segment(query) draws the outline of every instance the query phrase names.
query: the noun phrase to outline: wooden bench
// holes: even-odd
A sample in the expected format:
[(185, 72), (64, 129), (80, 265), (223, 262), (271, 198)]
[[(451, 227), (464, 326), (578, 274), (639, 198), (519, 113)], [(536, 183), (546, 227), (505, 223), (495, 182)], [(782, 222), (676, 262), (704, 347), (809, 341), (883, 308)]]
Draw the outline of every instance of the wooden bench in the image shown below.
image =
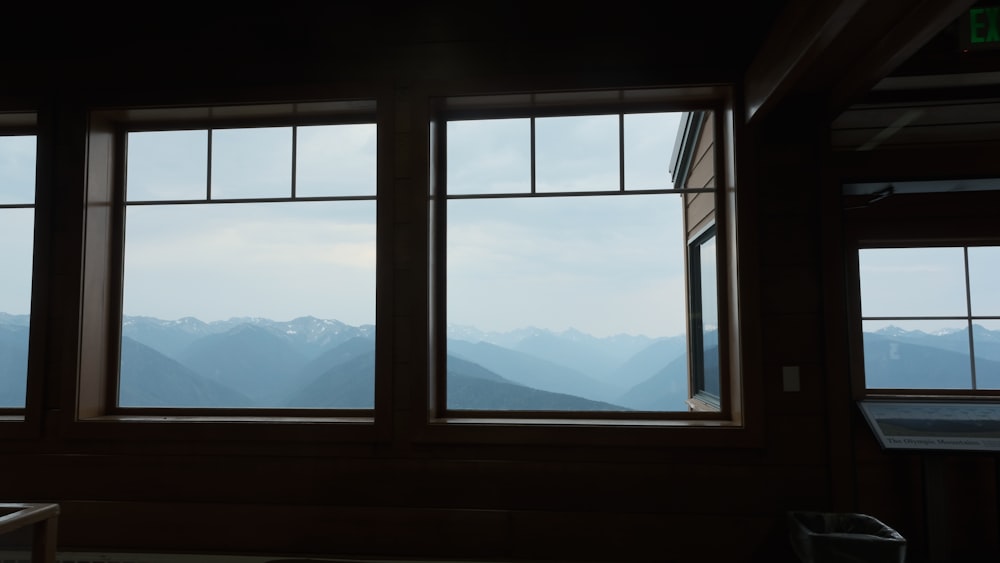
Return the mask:
[(56, 559), (57, 531), (57, 523), (59, 512), (59, 505), (52, 503), (0, 503), (0, 535), (29, 526), (33, 526), (32, 535), (32, 563), (55, 563)]

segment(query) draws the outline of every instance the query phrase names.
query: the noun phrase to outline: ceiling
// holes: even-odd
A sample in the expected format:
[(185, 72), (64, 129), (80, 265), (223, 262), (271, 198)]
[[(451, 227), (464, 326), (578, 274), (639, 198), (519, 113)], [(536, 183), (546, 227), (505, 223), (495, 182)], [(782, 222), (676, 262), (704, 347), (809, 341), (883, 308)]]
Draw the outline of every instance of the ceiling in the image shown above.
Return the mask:
[[(970, 50), (962, 40), (962, 27), (969, 25), (969, 20), (961, 17), (952, 20), (888, 75), (877, 82), (863, 97), (836, 116), (831, 125), (831, 142), (835, 150), (865, 151), (890, 148), (1000, 141), (1000, 48), (989, 50)], [(1000, 2), (975, 2), (974, 7), (997, 6)]]
[(802, 95), (826, 103), (835, 147), (846, 150), (866, 150), (903, 144), (1000, 137), (1000, 51), (961, 52), (957, 17), (975, 5), (998, 4), (971, 0), (768, 0), (725, 0), (658, 3), (620, 0), (610, 5), (581, 4), (577, 1), (484, 0), (473, 3), (455, 0), (402, 3), (375, 1), (293, 2), (239, 9), (225, 3), (147, 3), (141, 11), (106, 8), (90, 3), (71, 3), (55, 11), (31, 3), (13, 7), (6, 20), (17, 21), (0, 36), (0, 59), (22, 65), (127, 62), (143, 73), (143, 63), (164, 62), (177, 68), (174, 75), (184, 77), (188, 63), (208, 65), (213, 76), (225, 60), (271, 61), (278, 70), (289, 60), (345, 60), (380, 49), (398, 52), (429, 49), (450, 54), (476, 52), (492, 62), (509, 58), (513, 72), (546, 53), (550, 62), (572, 53), (578, 63), (609, 69), (633, 59), (671, 66), (707, 67), (744, 77), (748, 120), (758, 119), (786, 99)]

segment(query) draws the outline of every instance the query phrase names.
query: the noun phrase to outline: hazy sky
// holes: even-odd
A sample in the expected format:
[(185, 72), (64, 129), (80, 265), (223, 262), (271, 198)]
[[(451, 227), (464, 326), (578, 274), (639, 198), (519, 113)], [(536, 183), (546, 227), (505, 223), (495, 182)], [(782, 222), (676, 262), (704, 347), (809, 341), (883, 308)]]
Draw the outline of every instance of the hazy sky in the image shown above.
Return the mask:
[[(654, 336), (678, 334), (684, 331), (683, 236), (678, 195), (637, 195), (449, 200), (449, 322), (493, 331), (529, 326), (561, 330), (573, 327), (597, 335), (640, 333)], [(309, 315), (357, 324), (374, 322), (375, 201), (341, 201), (129, 206), (127, 218), (125, 313), (171, 319), (192, 315), (207, 321), (240, 316), (262, 316), (280, 320)], [(864, 316), (961, 315), (966, 314), (964, 264), (960, 248), (863, 250), (860, 257)], [(540, 193), (618, 189), (618, 121), (616, 116), (537, 119), (536, 124), (536, 188)], [(448, 183), (451, 194), (530, 192), (530, 122), (527, 118), (450, 123)], [(376, 130), (373, 125), (300, 127), (298, 131), (295, 184), (299, 196), (374, 195)], [(291, 127), (213, 131), (212, 197), (284, 197), (292, 193)], [(129, 147), (128, 198), (137, 202), (204, 198), (208, 183), (207, 131), (132, 133)], [(680, 114), (648, 114), (625, 116), (625, 188), (665, 188), (672, 184), (667, 170)], [(29, 313), (32, 208), (0, 209), (0, 312)], [(34, 142), (31, 136), (0, 136), (0, 205), (33, 203)], [(1000, 248), (969, 249), (973, 315), (1000, 316)], [(866, 323), (867, 330), (891, 324), (930, 331), (958, 326), (955, 321), (891, 321)], [(1000, 330), (1000, 320), (981, 320), (982, 325)]]
[[(15, 314), (28, 314), (30, 307), (30, 297), (33, 227), (33, 208), (0, 208), (0, 261), (3, 273), (0, 277), (0, 311)], [(32, 205), (34, 201), (35, 141), (34, 136), (0, 136), (0, 204)]]
[[(934, 317), (967, 316), (970, 307), (973, 316), (1000, 316), (1000, 247), (969, 247), (969, 295), (971, 300), (967, 299), (964, 252), (961, 247), (937, 248), (862, 249), (859, 255), (863, 317)], [(865, 330), (875, 330), (891, 325), (910, 330), (922, 330), (929, 332), (964, 326), (962, 321), (940, 319), (866, 321)], [(992, 329), (1000, 329), (1000, 320), (979, 319), (974, 322)]]
[[(126, 314), (172, 319), (191, 315), (208, 322), (246, 315), (282, 320), (311, 315), (356, 325), (375, 323), (375, 201), (359, 201), (144, 205), (127, 207), (123, 308)], [(374, 196), (376, 187), (376, 130), (373, 124), (298, 127), (294, 165), (295, 190), (298, 197), (333, 196)], [(291, 196), (293, 175), (292, 127), (213, 130), (212, 134), (211, 189), (213, 199), (277, 198)], [(132, 133), (130, 137), (127, 200), (205, 199), (208, 186), (207, 131)]]
[[(575, 328), (600, 335), (617, 333), (678, 334), (684, 330), (683, 243), (679, 196), (617, 196), (613, 197), (478, 200), (449, 202), (449, 321), (489, 330), (508, 330), (530, 325), (557, 330)], [(130, 206), (127, 217), (124, 307), (126, 313), (171, 318), (191, 315), (208, 321), (238, 316), (264, 316), (282, 321), (307, 314), (357, 324), (374, 322), (375, 206), (370, 200), (322, 203), (300, 202), (260, 204)], [(539, 191), (619, 189), (618, 117), (540, 118), (537, 123), (537, 174)], [(454, 123), (449, 132), (450, 189), (456, 193), (530, 192), (529, 120)], [(213, 130), (211, 176), (212, 198), (283, 197), (291, 193), (292, 167), (291, 128)], [(372, 195), (375, 187), (375, 132), (373, 127), (299, 128), (295, 183), (298, 195)], [(203, 198), (206, 187), (208, 133), (200, 131), (131, 134), (129, 149), (129, 201)], [(669, 188), (668, 166), (680, 115), (629, 116), (626, 123), (626, 180), (628, 187)]]
[[(601, 337), (622, 333), (662, 336), (680, 334), (685, 330), (684, 243), (680, 197), (672, 194), (451, 200), (448, 205), (448, 322), (488, 330), (509, 330), (530, 326), (560, 331), (573, 328)], [(540, 118), (536, 120), (536, 192), (545, 193), (618, 190), (620, 186), (619, 123), (617, 115)], [(500, 193), (528, 194), (531, 190), (531, 124), (529, 118), (449, 122), (448, 130), (448, 189), (451, 194)], [(667, 188), (673, 186), (668, 169), (681, 116), (677, 113), (626, 115), (624, 131), (626, 189)]]
[[(683, 230), (679, 195), (633, 195), (466, 200), (449, 201), (449, 322), (495, 331), (533, 326), (558, 330), (574, 328), (600, 336), (618, 333), (672, 335), (684, 332)], [(130, 205), (126, 213), (124, 313), (173, 319), (192, 315), (208, 322), (238, 316), (261, 316), (284, 321), (306, 314), (356, 324), (374, 323), (375, 201)], [(375, 195), (375, 129), (373, 125), (298, 127), (297, 154), (293, 160), (291, 127), (213, 130), (210, 163), (206, 130), (132, 133), (128, 138), (128, 201), (204, 200), (211, 175), (212, 198), (289, 197), (294, 168), (298, 196)], [(539, 192), (617, 190), (619, 186), (618, 116), (541, 118), (536, 121), (536, 187)], [(530, 191), (530, 121), (516, 119), (450, 123), (449, 128), (449, 190), (453, 193), (526, 193)], [(681, 114), (646, 114), (625, 116), (625, 188), (669, 188), (672, 184), (668, 167)], [(25, 141), (0, 145), (3, 202), (31, 194), (32, 144)], [(1, 256), (12, 272), (29, 270), (31, 210), (3, 210)], [(4, 275), (0, 284), (0, 311), (27, 313), (29, 276)]]

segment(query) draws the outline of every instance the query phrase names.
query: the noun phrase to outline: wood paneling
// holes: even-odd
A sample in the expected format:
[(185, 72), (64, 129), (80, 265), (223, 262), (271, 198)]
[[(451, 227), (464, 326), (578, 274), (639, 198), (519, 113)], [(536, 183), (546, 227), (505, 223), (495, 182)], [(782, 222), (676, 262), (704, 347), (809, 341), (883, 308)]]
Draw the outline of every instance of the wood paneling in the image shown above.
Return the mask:
[[(46, 202), (45, 281), (44, 359), (31, 377), (42, 378), (34, 440), (0, 425), (0, 499), (14, 501), (49, 501), (61, 503), (61, 549), (632, 561), (791, 561), (782, 518), (791, 509), (827, 510), (844, 468), (858, 477), (853, 509), (866, 510), (919, 536), (922, 501), (912, 496), (914, 464), (881, 453), (860, 433), (845, 443), (830, 439), (845, 382), (826, 369), (829, 317), (843, 313), (821, 302), (830, 283), (822, 255), (838, 250), (822, 245), (822, 188), (829, 129), (821, 105), (780, 103), (739, 133), (738, 155), (741, 200), (752, 202), (756, 215), (739, 226), (746, 242), (739, 273), (761, 290), (740, 311), (748, 311), (744, 377), (761, 432), (758, 438), (708, 446), (692, 431), (685, 442), (647, 440), (648, 428), (629, 433), (605, 428), (561, 443), (555, 431), (529, 443), (512, 431), (490, 444), (472, 430), (453, 441), (432, 441), (418, 431), (427, 416), (428, 111), (434, 95), (740, 82), (753, 50), (713, 40), (692, 22), (713, 21), (712, 37), (764, 37), (765, 24), (755, 33), (745, 1), (679, 6), (680, 19), (643, 18), (644, 6), (619, 6), (611, 23), (640, 23), (642, 34), (623, 24), (605, 36), (607, 10), (593, 14), (583, 28), (535, 25), (523, 38), (470, 16), (472, 11), (410, 6), (409, 19), (366, 9), (350, 11), (355, 19), (252, 16), (202, 18), (194, 28), (167, 26), (146, 36), (131, 28), (123, 44), (111, 40), (119, 25), (71, 26), (62, 32), (94, 38), (50, 55), (3, 50), (7, 73), (0, 95), (34, 96), (50, 152)], [(107, 320), (80, 310), (109, 297), (101, 272), (107, 272), (107, 194), (91, 193), (91, 208), (84, 208), (88, 176), (93, 187), (111, 170), (109, 160), (106, 168), (87, 168), (87, 110), (121, 105), (230, 103), (375, 97), (388, 122), (380, 134), (380, 189), (388, 190), (378, 220), (391, 222), (379, 247), (384, 285), (379, 295), (380, 360), (392, 384), (389, 426), (348, 436), (315, 428), (303, 432), (249, 424), (236, 435), (214, 427), (129, 426), (119, 433), (81, 431), (74, 421), (80, 359), (94, 374), (103, 369), (92, 353)], [(717, 181), (708, 143), (691, 174), (701, 186)], [(800, 366), (801, 391), (785, 393), (780, 384), (782, 366)], [(83, 404), (100, 411), (101, 388), (84, 386)], [(989, 480), (989, 466), (973, 463), (969, 488)], [(690, 208), (696, 224), (713, 205), (701, 196)], [(942, 163), (956, 168), (988, 153), (983, 152)], [(912, 164), (921, 172), (941, 170), (923, 157)], [(854, 159), (847, 168), (870, 172), (871, 161)], [(93, 128), (91, 150), (110, 150)], [(584, 17), (576, 6), (546, 16)], [(233, 25), (220, 35), (210, 35), (223, 20)], [(252, 30), (274, 30), (269, 42)], [(249, 17), (258, 27), (238, 28)]]

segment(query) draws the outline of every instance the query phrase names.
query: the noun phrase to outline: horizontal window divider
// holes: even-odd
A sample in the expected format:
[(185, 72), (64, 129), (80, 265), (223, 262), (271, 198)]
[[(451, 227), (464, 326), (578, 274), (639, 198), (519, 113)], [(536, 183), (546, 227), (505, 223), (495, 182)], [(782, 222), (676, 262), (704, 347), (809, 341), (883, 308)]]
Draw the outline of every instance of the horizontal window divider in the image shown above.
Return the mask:
[(377, 195), (365, 195), (361, 196), (336, 196), (314, 197), (291, 197), (269, 198), (241, 198), (182, 200), (150, 200), (126, 201), (125, 206), (183, 205), (200, 204), (225, 204), (248, 203), (272, 203), (305, 202), (344, 201), (373, 201), (377, 200)]
[(243, 413), (232, 413), (225, 415), (214, 415), (205, 413), (193, 414), (155, 414), (150, 411), (143, 414), (112, 414), (82, 419), (79, 422), (114, 423), (230, 423), (237, 424), (241, 423), (260, 424), (320, 424), (324, 423), (337, 424), (372, 425), (376, 422), (370, 412), (365, 416), (352, 416), (344, 414), (325, 416), (316, 412), (301, 416), (275, 415), (268, 416)]
[[(258, 108), (263, 108), (263, 112), (245, 111), (248, 107), (234, 106), (220, 106), (213, 108), (196, 107), (192, 108), (135, 109), (127, 110), (96, 110), (94, 114), (107, 119), (125, 132), (165, 131), (196, 129), (234, 129), (264, 127), (306, 127), (316, 125), (344, 125), (370, 123), (375, 121), (377, 117), (376, 112), (368, 110), (361, 112), (346, 111), (342, 113), (331, 112), (283, 114), (281, 104), (263, 104)], [(225, 115), (218, 113), (219, 108), (228, 110)], [(155, 118), (158, 112), (162, 114)], [(207, 111), (213, 115), (206, 115)]]
[(1000, 320), (1000, 316), (994, 315), (974, 315), (970, 316), (883, 316), (861, 317), (861, 321), (898, 321), (921, 320), (958, 320), (963, 321), (974, 320)]
[(904, 397), (911, 399), (944, 401), (957, 399), (975, 401), (975, 400), (992, 401), (1000, 399), (1000, 389), (966, 389), (892, 388), (867, 388), (865, 392), (865, 398), (882, 399), (890, 399), (898, 397)]
[[(37, 131), (37, 127), (32, 120), (32, 125), (16, 126), (5, 126), (4, 121), (8, 116), (9, 114), (0, 113), (0, 136), (34, 135)], [(32, 115), (31, 120), (35, 119)]]
[(742, 427), (742, 425), (725, 418), (663, 418), (653, 419), (631, 418), (613, 419), (597, 418), (582, 419), (572, 418), (494, 418), (462, 417), (446, 417), (432, 420), (432, 425), (453, 426), (465, 425), (472, 426), (543, 427), (547, 426), (586, 427), (602, 426), (609, 427), (634, 427), (638, 426), (654, 428), (659, 427)]
[(295, 419), (312, 417), (323, 418), (357, 418), (372, 417), (375, 409), (355, 408), (257, 408), (193, 407), (149, 407), (129, 406), (110, 409), (106, 416), (162, 416), (197, 417), (206, 416), (214, 418), (248, 417), (273, 419), (278, 418), (286, 418)]
[(639, 189), (592, 191), (539, 192), (494, 193), (482, 194), (447, 194), (444, 199), (495, 199), (514, 198), (559, 197), (604, 196), (672, 194), (680, 195), (694, 193), (716, 193), (716, 188), (696, 188), (680, 189), (670, 188), (668, 189)]
[(904, 396), (907, 400), (920, 401), (938, 401), (943, 402), (955, 400), (993, 402), (1000, 398), (1000, 389), (922, 389), (889, 388), (885, 389), (868, 389), (864, 398), (881, 401), (890, 401)]
[(0, 209), (30, 209), (35, 207), (35, 203), (11, 203), (7, 204), (0, 204)]
[(436, 420), (443, 421), (468, 420), (499, 420), (517, 424), (529, 422), (534, 420), (541, 421), (567, 420), (576, 423), (596, 423), (645, 422), (660, 423), (668, 421), (687, 421), (698, 422), (725, 419), (724, 414), (718, 411), (708, 412), (680, 411), (600, 411), (492, 411), (485, 410), (479, 411), (448, 410)]
[[(492, 119), (518, 119), (575, 116), (657, 113), (671, 113), (713, 111), (722, 99), (709, 98), (694, 100), (688, 102), (678, 101), (665, 102), (648, 100), (638, 101), (615, 100), (566, 103), (555, 101), (541, 103), (518, 95), (508, 96), (473, 96), (450, 96), (440, 111), (441, 118), (450, 121), (458, 121)], [(495, 105), (498, 99), (508, 97), (509, 101)]]

